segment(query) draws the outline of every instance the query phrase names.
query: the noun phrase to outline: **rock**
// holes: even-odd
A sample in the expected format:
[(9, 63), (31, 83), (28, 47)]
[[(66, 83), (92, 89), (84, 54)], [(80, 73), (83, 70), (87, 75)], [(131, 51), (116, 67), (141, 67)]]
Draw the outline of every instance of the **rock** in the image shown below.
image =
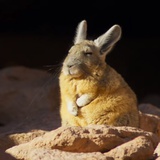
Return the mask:
[[(115, 158), (113, 155), (118, 156), (119, 152), (119, 150), (123, 150), (123, 157), (133, 154), (135, 158), (139, 155), (143, 155), (145, 157), (152, 157), (154, 151), (160, 139), (154, 134), (150, 132), (146, 132), (140, 129), (132, 127), (114, 127), (103, 125), (92, 125), (87, 127), (60, 127), (57, 129), (49, 132), (43, 135), (38, 137), (27, 143), (18, 145), (13, 147), (6, 150), (6, 154), (7, 152), (16, 158), (21, 160), (30, 155), (33, 150), (36, 149), (42, 148), (51, 150), (56, 149), (69, 152), (79, 152), (77, 153), (83, 152), (85, 153), (90, 152), (108, 152), (108, 156), (106, 153), (106, 157), (111, 157)], [(109, 153), (117, 146), (122, 147), (117, 151), (113, 151), (112, 157)], [(126, 152), (127, 145), (130, 146), (133, 152)], [(120, 146), (124, 143), (124, 147)], [(140, 152), (139, 154), (138, 148), (140, 148)], [(116, 155), (115, 152), (118, 152)], [(139, 137), (136, 139), (134, 138)], [(143, 151), (148, 151), (146, 152)]]
[(15, 158), (9, 154), (5, 153), (4, 151), (0, 149), (0, 160), (16, 160), (16, 158)]
[(49, 131), (54, 129), (60, 126), (59, 107), (59, 88), (57, 79), (53, 75), (53, 77), (45, 71), (36, 69), (31, 69), (26, 67), (20, 66), (16, 66), (18, 67), (13, 67), (5, 68), (0, 71), (0, 129), (0, 149), (4, 150), (15, 145), (27, 142), (38, 136), (46, 132), (44, 131)]
[(160, 117), (155, 115), (142, 113), (143, 112), (139, 112), (140, 116), (140, 128), (146, 131), (154, 133), (159, 137), (160, 137)]
[(105, 156), (114, 158), (114, 160), (125, 159), (135, 160), (140, 158), (140, 160), (145, 160), (153, 158), (153, 153), (155, 148), (154, 147), (152, 143), (147, 137), (143, 136), (139, 136), (134, 139), (113, 149), (107, 153), (104, 154), (107, 155)]
[(148, 103), (141, 103), (143, 104), (139, 104), (139, 106), (138, 106), (140, 111), (147, 114), (151, 114), (155, 115), (160, 116), (160, 108), (159, 108), (152, 104)]
[(27, 157), (26, 160), (114, 160), (113, 158), (107, 157), (102, 153), (98, 152), (86, 153), (76, 153), (63, 151), (55, 149), (51, 150), (52, 149), (35, 149), (31, 151)]
[(45, 71), (21, 66), (10, 67), (0, 70), (0, 134), (0, 159), (4, 159), (8, 160), (13, 159), (34, 160), (56, 160), (68, 159), (83, 160), (101, 160), (105, 159), (109, 160), (118, 159), (117, 156), (121, 159), (130, 159), (137, 160), (139, 156), (145, 159), (151, 158), (158, 160), (159, 156), (160, 121), (159, 112), (160, 114), (160, 109), (151, 104), (139, 104), (140, 114), (140, 129), (129, 127), (111, 127), (103, 125), (94, 125), (82, 128), (80, 127), (60, 127), (59, 104), (59, 86), (57, 77), (51, 75)]
[(156, 160), (160, 159), (160, 143), (159, 143), (156, 148), (154, 152), (154, 156), (156, 157)]

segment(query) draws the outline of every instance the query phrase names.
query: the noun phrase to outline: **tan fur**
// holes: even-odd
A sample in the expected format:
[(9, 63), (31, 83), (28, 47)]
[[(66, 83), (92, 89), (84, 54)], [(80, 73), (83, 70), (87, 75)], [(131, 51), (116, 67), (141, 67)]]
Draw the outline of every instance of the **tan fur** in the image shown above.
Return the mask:
[(63, 63), (62, 69), (59, 77), (61, 98), (61, 102), (60, 113), (63, 126), (86, 126), (90, 124), (103, 124), (115, 126), (130, 126), (139, 127), (139, 116), (137, 106), (137, 99), (135, 94), (132, 90), (124, 80), (120, 74), (119, 74), (111, 67), (105, 62), (105, 56), (100, 55), (100, 51), (101, 47), (97, 46), (95, 41), (84, 40), (74, 44), (74, 45), (70, 50), (66, 58)]

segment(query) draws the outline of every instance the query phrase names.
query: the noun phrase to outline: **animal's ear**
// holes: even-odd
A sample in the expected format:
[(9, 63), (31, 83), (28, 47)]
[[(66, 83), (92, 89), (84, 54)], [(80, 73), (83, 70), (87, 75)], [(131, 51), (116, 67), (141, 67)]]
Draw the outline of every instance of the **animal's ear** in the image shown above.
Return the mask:
[(74, 40), (74, 44), (80, 43), (82, 41), (86, 39), (87, 33), (87, 24), (86, 20), (84, 20), (80, 22), (77, 27), (76, 34)]
[(119, 25), (115, 25), (113, 26), (106, 32), (102, 35), (96, 39), (94, 40), (95, 44), (100, 50), (100, 52), (101, 54), (106, 56), (109, 51), (111, 50), (114, 45), (121, 37), (121, 27)]

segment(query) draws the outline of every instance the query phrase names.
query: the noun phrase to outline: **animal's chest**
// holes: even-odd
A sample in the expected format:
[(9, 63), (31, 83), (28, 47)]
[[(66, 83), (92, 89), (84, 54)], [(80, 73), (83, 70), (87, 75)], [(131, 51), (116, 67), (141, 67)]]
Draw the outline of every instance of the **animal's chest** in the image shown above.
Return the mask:
[(77, 94), (80, 95), (86, 93), (94, 92), (97, 91), (98, 87), (98, 82), (93, 82), (89, 80), (84, 80), (74, 81), (74, 80), (70, 82), (70, 86), (71, 90), (69, 91), (73, 91)]

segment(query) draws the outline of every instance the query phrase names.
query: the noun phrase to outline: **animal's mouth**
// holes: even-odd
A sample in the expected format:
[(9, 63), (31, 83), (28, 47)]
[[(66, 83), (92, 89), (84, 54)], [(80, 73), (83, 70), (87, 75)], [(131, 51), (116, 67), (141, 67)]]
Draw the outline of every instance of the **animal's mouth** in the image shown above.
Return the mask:
[(79, 77), (84, 74), (84, 73), (83, 69), (76, 65), (72, 65), (74, 66), (68, 67), (68, 71), (69, 75), (73, 76), (74, 77)]
[(89, 72), (87, 66), (83, 64), (77, 63), (79, 64), (75, 64), (71, 63), (73, 64), (64, 64), (63, 69), (62, 69), (64, 74), (67, 76), (70, 76), (74, 78), (83, 78), (89, 75)]

